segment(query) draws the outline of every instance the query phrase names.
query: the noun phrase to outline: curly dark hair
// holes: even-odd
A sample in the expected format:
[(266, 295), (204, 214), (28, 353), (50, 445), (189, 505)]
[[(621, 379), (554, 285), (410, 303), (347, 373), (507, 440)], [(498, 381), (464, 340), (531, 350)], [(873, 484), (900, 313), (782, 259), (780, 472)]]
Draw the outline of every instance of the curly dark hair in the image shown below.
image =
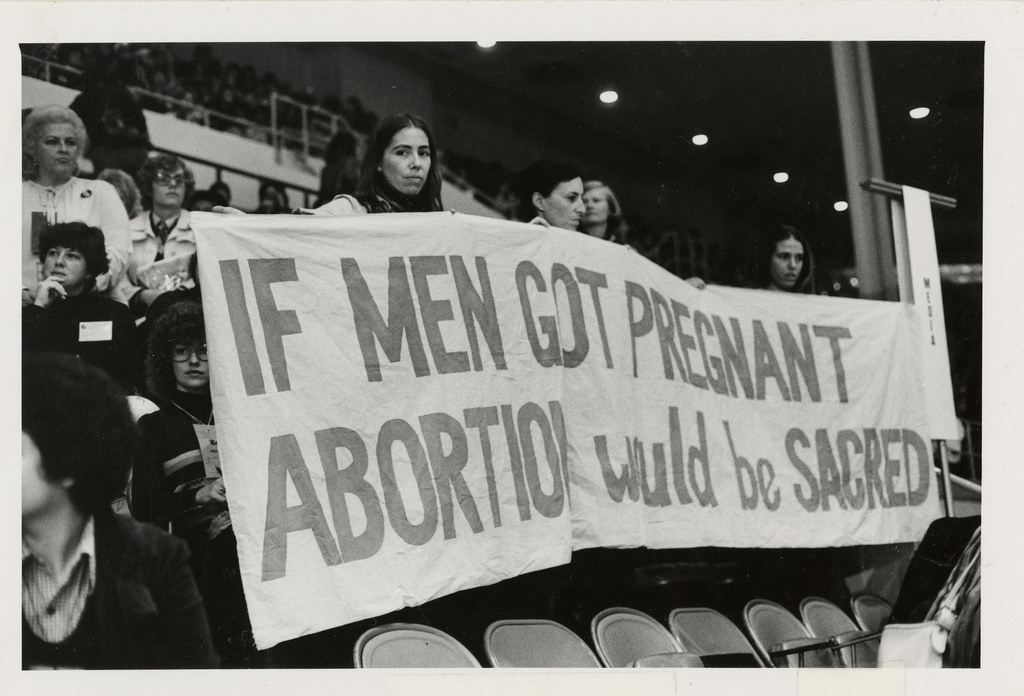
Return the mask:
[(95, 278), (109, 271), (109, 263), (106, 253), (104, 235), (100, 229), (79, 221), (60, 223), (49, 226), (39, 235), (39, 261), (44, 264), (48, 252), (56, 247), (79, 251), (85, 259), (88, 278), (84, 289), (85, 293), (91, 291), (95, 285)]
[(145, 382), (148, 394), (160, 402), (166, 403), (173, 397), (176, 387), (172, 364), (171, 351), (174, 345), (197, 346), (205, 344), (206, 339), (202, 307), (196, 302), (184, 300), (176, 303), (158, 318), (150, 332), (145, 359)]
[(181, 159), (175, 156), (161, 153), (150, 157), (140, 169), (136, 177), (142, 196), (142, 202), (144, 210), (151, 210), (153, 185), (158, 171), (173, 172), (179, 169), (183, 171), (185, 186), (184, 203), (190, 200), (195, 190), (195, 182), (194, 175)]
[(44, 478), (53, 482), (72, 479), (69, 497), (77, 509), (86, 514), (110, 514), (110, 502), (123, 494), (139, 448), (139, 435), (124, 392), (105, 372), (69, 354), (26, 354), (22, 358), (22, 430), (40, 450)]

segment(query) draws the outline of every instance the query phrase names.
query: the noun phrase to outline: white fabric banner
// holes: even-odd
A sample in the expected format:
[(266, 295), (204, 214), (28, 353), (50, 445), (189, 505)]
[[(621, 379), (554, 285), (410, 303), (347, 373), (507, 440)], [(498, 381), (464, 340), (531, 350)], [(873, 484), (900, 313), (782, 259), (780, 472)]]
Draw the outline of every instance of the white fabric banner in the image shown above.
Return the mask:
[(716, 288), (698, 291), (633, 252), (580, 234), (448, 213), (338, 217), (194, 215), (220, 453), (252, 626), (260, 647), (568, 561), (572, 550), (594, 546), (828, 546), (918, 540), (939, 511), (926, 436), (916, 318), (907, 305)]

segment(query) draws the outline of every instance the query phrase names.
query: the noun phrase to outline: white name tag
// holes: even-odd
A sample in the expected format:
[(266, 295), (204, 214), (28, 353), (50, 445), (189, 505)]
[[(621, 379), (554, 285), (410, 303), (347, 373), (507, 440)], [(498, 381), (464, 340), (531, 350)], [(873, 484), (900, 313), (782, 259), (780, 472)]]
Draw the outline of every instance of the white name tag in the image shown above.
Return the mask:
[(193, 426), (198, 440), (207, 478), (220, 478), (222, 475), (216, 436), (216, 427), (212, 425), (194, 424)]
[(80, 322), (79, 327), (79, 342), (91, 342), (112, 341), (112, 321), (96, 321), (94, 322)]

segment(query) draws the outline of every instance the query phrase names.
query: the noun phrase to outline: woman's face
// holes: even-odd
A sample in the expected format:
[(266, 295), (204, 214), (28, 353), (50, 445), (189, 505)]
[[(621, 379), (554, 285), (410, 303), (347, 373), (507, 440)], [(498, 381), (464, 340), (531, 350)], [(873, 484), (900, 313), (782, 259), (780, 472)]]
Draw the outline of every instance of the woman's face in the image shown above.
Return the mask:
[(583, 199), (583, 183), (580, 177), (559, 183), (546, 198), (538, 193), (534, 193), (533, 203), (539, 215), (554, 227), (573, 231), (577, 230), (582, 216), (585, 210)]
[(606, 223), (610, 212), (610, 208), (607, 196), (607, 189), (603, 187), (597, 187), (584, 193), (583, 200), (585, 211), (583, 218), (583, 222), (584, 226), (597, 225)]
[(79, 250), (62, 247), (55, 247), (48, 250), (43, 265), (43, 278), (54, 278), (67, 292), (71, 296), (79, 295), (83, 292), (89, 279), (85, 257)]
[(423, 189), (430, 171), (432, 154), (429, 141), (424, 130), (410, 126), (397, 132), (392, 138), (385, 151), (381, 162), (378, 166), (388, 184), (397, 191), (408, 196), (418, 195)]
[(803, 245), (795, 239), (790, 238), (785, 240), (777, 242), (770, 263), (770, 276), (771, 282), (775, 287), (788, 292), (793, 290), (802, 270), (804, 262), (804, 252)]
[(209, 390), (208, 356), (205, 345), (199, 346), (174, 345), (171, 351), (172, 364), (177, 390), (189, 393), (203, 393)]
[(39, 168), (39, 182), (49, 186), (66, 182), (73, 176), (77, 163), (80, 145), (74, 127), (68, 123), (52, 123), (44, 126), (32, 154)]
[(184, 202), (185, 188), (185, 180), (183, 168), (178, 167), (172, 171), (158, 170), (154, 179), (152, 189), (153, 206), (158, 208), (180, 210)]

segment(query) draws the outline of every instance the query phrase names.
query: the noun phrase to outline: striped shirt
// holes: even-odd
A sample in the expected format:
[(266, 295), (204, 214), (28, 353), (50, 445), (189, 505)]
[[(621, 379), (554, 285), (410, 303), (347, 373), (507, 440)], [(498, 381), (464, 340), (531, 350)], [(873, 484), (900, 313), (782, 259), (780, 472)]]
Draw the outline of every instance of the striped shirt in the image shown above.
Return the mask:
[(23, 587), (22, 598), (24, 618), (35, 635), (46, 642), (59, 643), (68, 638), (77, 627), (88, 599), (96, 584), (95, 532), (94, 519), (90, 516), (84, 528), (77, 547), (72, 555), (72, 559), (59, 577), (40, 560), (32, 552), (23, 542)]

